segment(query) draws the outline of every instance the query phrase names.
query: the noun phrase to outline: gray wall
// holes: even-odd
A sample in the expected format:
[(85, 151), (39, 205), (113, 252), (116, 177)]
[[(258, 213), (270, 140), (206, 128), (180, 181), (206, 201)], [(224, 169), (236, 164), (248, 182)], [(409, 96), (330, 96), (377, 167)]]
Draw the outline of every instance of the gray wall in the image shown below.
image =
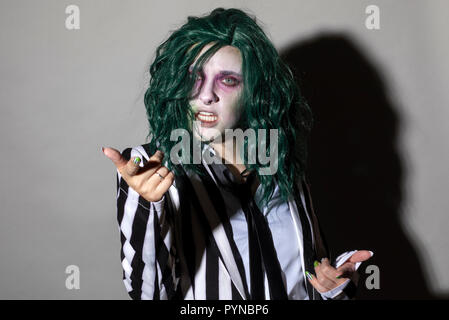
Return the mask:
[[(0, 229), (0, 298), (59, 299), (120, 299), (128, 297), (121, 279), (119, 236), (115, 213), (115, 171), (113, 165), (101, 153), (100, 146), (111, 146), (121, 149), (143, 143), (147, 132), (142, 96), (145, 84), (145, 71), (158, 44), (189, 15), (199, 15), (219, 6), (244, 8), (255, 14), (279, 50), (323, 32), (340, 32), (351, 39), (381, 74), (402, 123), (399, 134), (399, 147), (407, 174), (404, 180), (404, 193), (400, 221), (422, 264), (432, 294), (439, 296), (449, 293), (448, 217), (449, 199), (445, 193), (449, 188), (448, 93), (449, 74), (448, 1), (255, 1), (138, 1), (98, 0), (94, 1), (4, 0), (0, 4), (0, 102), (0, 149), (1, 204)], [(81, 29), (69, 31), (65, 27), (65, 7), (71, 4), (77, 4), (81, 11)], [(371, 4), (380, 6), (381, 30), (368, 30), (365, 26), (365, 7)], [(80, 269), (80, 290), (66, 290), (65, 267), (76, 264)], [(408, 266), (396, 261), (398, 272)], [(379, 241), (387, 241), (379, 232)], [(392, 245), (391, 250), (402, 250)]]

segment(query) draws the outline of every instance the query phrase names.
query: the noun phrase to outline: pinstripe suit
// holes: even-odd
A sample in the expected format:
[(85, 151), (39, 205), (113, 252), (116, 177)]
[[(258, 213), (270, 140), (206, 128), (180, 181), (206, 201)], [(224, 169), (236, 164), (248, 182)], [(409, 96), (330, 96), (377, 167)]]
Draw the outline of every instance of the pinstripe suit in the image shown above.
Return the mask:
[[(225, 204), (208, 165), (203, 162), (203, 168), (208, 173), (205, 177), (189, 172), (181, 176), (177, 175), (173, 184), (159, 202), (148, 202), (127, 185), (117, 172), (117, 209), (122, 248), (121, 257), (125, 286), (130, 296), (135, 299), (250, 299), (245, 277), (245, 267), (239, 254), (232, 236), (232, 231), (225, 209)], [(297, 198), (290, 197), (288, 203), (296, 232), (295, 237), (298, 242), (303, 273), (310, 268), (314, 259), (326, 256), (326, 252), (313, 211), (307, 185), (302, 182), (297, 184), (301, 196)], [(155, 151), (147, 144), (122, 152), (125, 158), (140, 156), (144, 165)], [(306, 281), (309, 299), (321, 299), (320, 295)], [(266, 299), (271, 298), (267, 290)]]

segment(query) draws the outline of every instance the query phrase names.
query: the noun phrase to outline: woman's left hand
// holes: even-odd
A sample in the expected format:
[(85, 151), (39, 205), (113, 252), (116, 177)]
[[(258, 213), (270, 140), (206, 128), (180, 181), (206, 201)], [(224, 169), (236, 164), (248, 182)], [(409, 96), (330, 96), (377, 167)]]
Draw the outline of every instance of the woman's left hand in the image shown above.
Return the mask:
[(361, 250), (352, 255), (345, 263), (338, 268), (332, 266), (327, 258), (323, 258), (320, 263), (315, 261), (315, 276), (307, 272), (308, 279), (314, 288), (321, 293), (334, 289), (345, 282), (350, 278), (356, 285), (358, 280), (358, 274), (354, 267), (357, 262), (362, 262), (368, 260), (372, 256), (369, 250)]

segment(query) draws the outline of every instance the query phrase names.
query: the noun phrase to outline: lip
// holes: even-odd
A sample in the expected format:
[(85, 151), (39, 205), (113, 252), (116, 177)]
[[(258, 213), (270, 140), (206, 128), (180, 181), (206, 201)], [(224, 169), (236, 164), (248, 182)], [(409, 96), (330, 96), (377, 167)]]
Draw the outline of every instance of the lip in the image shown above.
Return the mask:
[[(201, 127), (211, 127), (215, 126), (218, 122), (218, 116), (216, 113), (209, 111), (203, 110), (199, 110), (199, 111), (195, 113), (195, 119), (201, 123)], [(207, 121), (203, 120), (198, 117), (200, 112), (203, 112), (201, 111), (205, 112), (212, 113), (217, 119), (213, 121)]]
[(199, 107), (199, 108), (196, 109), (196, 113), (194, 114), (197, 114), (201, 112), (211, 113), (215, 115), (217, 115), (214, 111)]

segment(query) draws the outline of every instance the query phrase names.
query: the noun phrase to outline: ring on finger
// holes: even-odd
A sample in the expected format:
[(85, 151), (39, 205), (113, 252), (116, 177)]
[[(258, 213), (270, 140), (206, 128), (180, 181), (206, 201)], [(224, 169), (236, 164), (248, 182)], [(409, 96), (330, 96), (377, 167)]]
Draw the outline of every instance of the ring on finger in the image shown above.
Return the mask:
[(155, 173), (160, 177), (161, 181), (162, 180), (165, 178), (158, 172)]

